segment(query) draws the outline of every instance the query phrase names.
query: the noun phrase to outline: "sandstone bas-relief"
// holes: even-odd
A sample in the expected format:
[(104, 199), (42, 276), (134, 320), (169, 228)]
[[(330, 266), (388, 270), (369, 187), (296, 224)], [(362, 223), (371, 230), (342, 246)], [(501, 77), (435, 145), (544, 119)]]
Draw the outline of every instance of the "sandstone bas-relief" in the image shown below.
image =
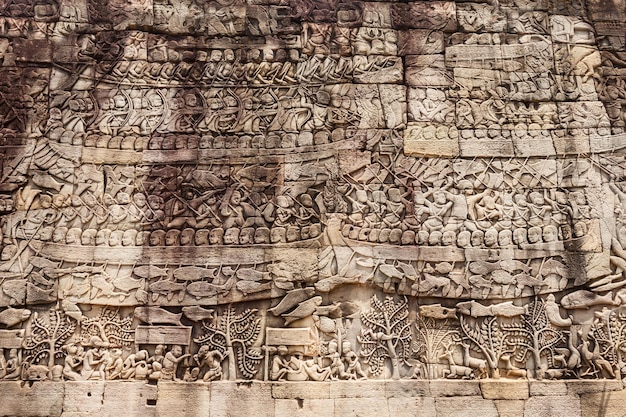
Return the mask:
[(0, 128), (2, 143), (0, 305), (0, 376), (3, 380), (52, 381), (117, 380), (207, 382), (225, 380), (320, 381), (376, 379), (621, 379), (626, 371), (626, 220), (624, 101), (624, 5), (550, 1), (455, 2), (263, 1), (11, 1), (0, 9)]

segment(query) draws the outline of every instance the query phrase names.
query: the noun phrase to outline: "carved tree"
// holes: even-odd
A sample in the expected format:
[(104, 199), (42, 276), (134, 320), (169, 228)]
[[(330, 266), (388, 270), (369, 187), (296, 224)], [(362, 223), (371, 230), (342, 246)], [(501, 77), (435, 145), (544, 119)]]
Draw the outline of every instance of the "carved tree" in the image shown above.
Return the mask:
[(245, 379), (251, 379), (258, 372), (257, 368), (263, 357), (260, 351), (251, 348), (257, 339), (261, 331), (261, 321), (256, 314), (258, 310), (254, 309), (247, 309), (242, 313), (237, 314), (234, 308), (229, 306), (221, 316), (217, 316), (212, 322), (203, 321), (202, 328), (207, 331), (200, 337), (193, 340), (201, 345), (209, 345), (211, 350), (218, 350), (223, 356), (227, 356), (229, 366), (227, 379), (236, 380), (237, 376), (237, 367)]
[(447, 319), (441, 320), (436, 320), (433, 318), (425, 318), (419, 315), (415, 328), (417, 337), (413, 344), (413, 352), (418, 354), (423, 362), (426, 364), (427, 373), (426, 377), (431, 378), (435, 377), (435, 370), (434, 366), (439, 363), (439, 356), (444, 348), (444, 345), (459, 337), (459, 332), (452, 327), (451, 321)]
[(32, 331), (30, 335), (24, 340), (24, 361), (30, 364), (38, 364), (47, 359), (50, 372), (55, 363), (55, 358), (63, 357), (62, 347), (65, 343), (74, 333), (77, 327), (77, 322), (66, 315), (60, 310), (55, 310), (48, 311), (48, 316), (33, 314)]
[(373, 309), (361, 315), (361, 320), (364, 327), (358, 340), (361, 344), (361, 355), (370, 366), (371, 375), (377, 376), (382, 373), (386, 360), (390, 359), (392, 367), (392, 379), (400, 379), (400, 361), (406, 362), (410, 358), (412, 336), (408, 319), (408, 304), (406, 298), (396, 304), (392, 297), (386, 297), (384, 301), (380, 301), (375, 295), (370, 299)]
[(516, 356), (517, 362), (525, 362), (529, 351), (532, 355), (535, 369), (535, 377), (540, 379), (544, 376), (541, 370), (541, 358), (546, 357), (548, 367), (554, 367), (554, 348), (560, 343), (565, 341), (562, 332), (553, 326), (549, 321), (546, 313), (544, 300), (538, 299), (528, 305), (528, 313), (521, 315), (522, 321), (502, 325), (502, 328), (507, 330), (510, 334), (509, 341), (512, 345), (516, 345), (518, 349)]
[(91, 336), (99, 336), (103, 341), (108, 342), (115, 346), (119, 346), (130, 347), (134, 339), (134, 331), (131, 327), (133, 319), (132, 317), (121, 318), (117, 311), (114, 311), (107, 308), (103, 308), (99, 316), (92, 318), (84, 318), (81, 322), (81, 335), (84, 342), (87, 342)]
[(461, 340), (467, 340), (471, 342), (470, 346), (473, 351), (482, 352), (489, 366), (492, 378), (499, 378), (500, 374), (498, 366), (501, 357), (510, 343), (509, 340), (510, 335), (505, 328), (501, 328), (500, 324), (495, 316), (489, 316), (469, 321), (465, 315), (461, 314), (459, 319), (462, 332)]

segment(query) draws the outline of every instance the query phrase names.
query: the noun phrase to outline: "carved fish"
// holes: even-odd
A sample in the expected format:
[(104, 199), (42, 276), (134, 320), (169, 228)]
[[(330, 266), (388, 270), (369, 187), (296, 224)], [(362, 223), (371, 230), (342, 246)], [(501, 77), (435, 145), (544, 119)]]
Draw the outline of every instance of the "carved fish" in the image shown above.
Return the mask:
[(316, 308), (322, 303), (322, 296), (316, 296), (308, 300), (301, 302), (296, 309), (289, 313), (282, 315), (285, 320), (285, 325), (288, 325), (294, 321), (310, 316), (314, 313)]
[(123, 291), (128, 292), (134, 289), (143, 289), (145, 285), (145, 279), (135, 279), (128, 276), (118, 276), (111, 281), (115, 288)]
[(34, 184), (42, 188), (54, 189), (56, 192), (60, 191), (62, 184), (58, 182), (51, 176), (47, 174), (35, 174), (31, 177)]
[(136, 307), (134, 311), (134, 317), (144, 323), (151, 324), (171, 324), (179, 326), (182, 326), (181, 320), (182, 313), (175, 314), (160, 307), (148, 306), (150, 307)]
[(480, 261), (474, 261), (469, 264), (469, 270), (474, 274), (482, 275), (486, 275), (500, 268), (499, 262)]
[(513, 277), (509, 272), (499, 269), (492, 271), (491, 276), (491, 277), (495, 283), (505, 285), (509, 285), (515, 282), (514, 278)]
[(192, 173), (192, 177), (202, 188), (213, 189), (222, 188), (226, 186), (227, 182), (209, 171), (203, 170), (196, 170)]
[(200, 280), (204, 278), (215, 278), (216, 268), (210, 268), (212, 269), (198, 267), (194, 266), (186, 266), (174, 270), (173, 274), (175, 279), (182, 281), (196, 281)]
[(16, 309), (9, 307), (0, 313), (0, 322), (10, 328), (27, 320), (31, 315), (31, 311), (27, 309)]
[(419, 314), (424, 317), (429, 317), (437, 319), (441, 319), (456, 318), (456, 308), (448, 308), (444, 307), (440, 304), (435, 304), (433, 305), (423, 305), (419, 307)]
[(33, 271), (29, 274), (29, 278), (36, 284), (47, 286), (51, 285), (55, 282), (54, 281), (46, 279), (43, 275), (35, 271)]
[(167, 276), (167, 270), (158, 267), (153, 265), (145, 265), (134, 268), (133, 273), (141, 278), (147, 278), (145, 279), (153, 278), (157, 278)]
[(148, 301), (148, 292), (141, 288), (135, 292), (135, 299), (140, 302), (143, 303), (147, 303)]
[(122, 302), (129, 294), (126, 292), (116, 292), (113, 284), (107, 280), (106, 276), (102, 274), (92, 275), (90, 280), (92, 288), (90, 295), (90, 299), (93, 299), (100, 294), (100, 293), (108, 298), (115, 296), (119, 296)]
[(53, 269), (57, 267), (57, 263), (51, 261), (45, 258), (34, 256), (29, 259), (30, 264), (34, 266), (35, 267), (43, 269), (48, 268), (53, 268)]
[(2, 284), (2, 290), (10, 299), (10, 304), (14, 304), (18, 303), (23, 304), (26, 300), (26, 287), (27, 281), (20, 279), (8, 281)]
[(27, 300), (32, 303), (36, 302), (45, 301), (52, 301), (53, 296), (52, 295), (54, 288), (48, 290), (44, 290), (30, 283), (27, 283)]
[(385, 275), (390, 278), (392, 278), (401, 279), (404, 275), (402, 272), (392, 265), (384, 264), (383, 264), (379, 266), (379, 270)]
[(556, 274), (560, 276), (567, 276), (569, 272), (569, 267), (559, 261), (555, 259), (549, 259), (541, 265), (540, 269), (541, 275), (545, 276), (551, 274)]
[(517, 260), (500, 260), (499, 263), (500, 268), (508, 272), (512, 273), (516, 271), (530, 272), (531, 268), (522, 262), (521, 262)]
[(306, 300), (310, 298), (314, 295), (315, 291), (312, 287), (305, 288), (290, 290), (275, 307), (268, 309), (274, 316), (278, 316), (283, 313), (290, 310), (301, 302)]
[(184, 298), (184, 293), (186, 286), (184, 283), (178, 283), (171, 281), (167, 279), (163, 279), (152, 283), (149, 286), (149, 292), (152, 293), (152, 300), (155, 301), (157, 300), (159, 295), (165, 295), (168, 301), (172, 300), (175, 292), (179, 292), (179, 300), (181, 303)]
[(405, 277), (413, 281), (415, 281), (418, 277), (417, 273), (415, 269), (412, 265), (405, 263), (401, 262), (397, 262), (397, 267), (402, 270), (405, 275)]
[(536, 287), (541, 286), (544, 282), (540, 279), (535, 278), (531, 276), (526, 273), (521, 273), (519, 274), (513, 276), (519, 287), (520, 286), (524, 287), (522, 286)]
[(247, 281), (261, 281), (264, 277), (264, 273), (250, 268), (245, 268), (243, 269), (239, 269), (236, 273), (237, 278)]
[(186, 292), (198, 299), (205, 297), (213, 297), (219, 294), (227, 292), (231, 289), (234, 283), (234, 277), (231, 277), (227, 282), (221, 285), (208, 283), (203, 281), (194, 282), (187, 285)]
[(82, 312), (76, 303), (71, 302), (67, 299), (63, 299), (61, 303), (61, 307), (66, 315), (70, 317), (75, 319), (76, 321), (81, 322), (82, 318), (83, 317)]
[(490, 306), (485, 306), (477, 302), (472, 300), (472, 301), (457, 303), (456, 307), (460, 313), (471, 316), (475, 318), (489, 316), (493, 315)]
[(266, 283), (262, 283), (251, 281), (240, 281), (236, 283), (236, 288), (247, 296), (249, 293), (253, 293), (270, 290), (272, 283), (270, 282)]
[(325, 316), (319, 316), (313, 315), (313, 319), (316, 326), (322, 333), (330, 334), (334, 334), (336, 330), (336, 325), (335, 321)]
[(609, 293), (604, 296), (600, 296), (590, 291), (584, 290), (579, 290), (564, 296), (561, 300), (561, 305), (567, 309), (586, 309), (592, 306), (601, 305), (615, 305), (611, 297), (611, 293)]
[(314, 284), (317, 291), (324, 293), (327, 293), (342, 285), (346, 284), (357, 283), (361, 275), (357, 275), (353, 277), (349, 277), (339, 276), (335, 275), (321, 280)]
[(527, 312), (527, 307), (516, 306), (510, 301), (506, 302), (495, 304), (491, 305), (490, 309), (493, 315), (497, 316), (506, 317), (514, 317), (519, 316)]
[(360, 313), (360, 308), (357, 304), (350, 302), (343, 301), (345, 302), (334, 302), (333, 304), (325, 306), (320, 306), (315, 309), (315, 315), (326, 316), (333, 319), (345, 317), (349, 317), (355, 314)]
[(182, 308), (182, 310), (184, 315), (188, 318), (193, 321), (200, 321), (208, 319), (212, 319), (214, 316), (214, 310), (210, 309), (205, 309), (199, 306), (186, 306)]

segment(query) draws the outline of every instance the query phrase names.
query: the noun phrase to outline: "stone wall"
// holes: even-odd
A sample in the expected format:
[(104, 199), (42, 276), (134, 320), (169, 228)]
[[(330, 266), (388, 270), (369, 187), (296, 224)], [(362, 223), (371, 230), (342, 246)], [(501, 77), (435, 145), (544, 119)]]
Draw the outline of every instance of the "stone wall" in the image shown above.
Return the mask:
[(594, 416), (613, 417), (622, 416), (626, 401), (621, 381), (390, 381), (353, 381), (315, 382), (218, 382), (208, 383), (160, 382), (156, 385), (124, 381), (96, 381), (36, 383), (24, 386), (16, 382), (1, 382), (2, 392), (25, 401), (4, 403), (0, 415), (5, 416), (25, 415), (46, 417), (127, 416), (238, 416), (251, 415), (267, 417), (310, 416), (370, 416), (375, 417), (434, 416), (443, 417), (477, 415), (488, 417), (529, 417)]
[(8, 415), (111, 414), (140, 413), (257, 415), (291, 413), (396, 415), (401, 412), (521, 415), (595, 415), (620, 409), (626, 364), (626, 43), (624, 0), (380, 1), (334, 0), (8, 0), (0, 4), (0, 381), (10, 394), (0, 410)]

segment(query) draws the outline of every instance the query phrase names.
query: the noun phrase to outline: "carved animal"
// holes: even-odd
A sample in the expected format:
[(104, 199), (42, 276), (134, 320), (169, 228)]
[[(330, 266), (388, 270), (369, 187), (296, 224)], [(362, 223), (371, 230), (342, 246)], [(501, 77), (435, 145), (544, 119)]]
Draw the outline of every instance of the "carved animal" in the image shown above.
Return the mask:
[(29, 261), (33, 266), (41, 269), (45, 269), (48, 268), (53, 269), (57, 267), (57, 263), (49, 260), (45, 258), (36, 256), (34, 256), (29, 259)]
[(360, 308), (357, 304), (350, 302), (345, 301), (343, 302), (334, 302), (333, 304), (325, 306), (320, 306), (315, 309), (315, 315), (326, 316), (333, 319), (345, 317), (349, 317), (360, 312)]
[(214, 318), (214, 310), (210, 309), (205, 309), (199, 306), (186, 306), (182, 308), (182, 310), (184, 315), (188, 318), (193, 321), (200, 321)]
[(26, 289), (27, 293), (28, 301), (32, 303), (46, 301), (50, 301), (53, 296), (54, 288), (46, 290), (40, 288), (30, 283), (27, 283), (27, 287)]
[(182, 283), (178, 283), (171, 281), (167, 279), (163, 279), (150, 284), (149, 285), (149, 291), (152, 295), (152, 300), (155, 301), (157, 300), (159, 295), (165, 295), (168, 301), (172, 300), (175, 292), (179, 292), (179, 300), (181, 303), (184, 298), (184, 292), (186, 288), (186, 284)]
[(440, 360), (446, 359), (448, 361), (449, 369), (444, 369), (442, 373), (445, 378), (450, 379), (460, 377), (463, 379), (468, 379), (472, 377), (473, 372), (472, 368), (465, 366), (460, 365), (456, 365), (452, 355), (452, 351), (447, 350), (443, 355), (439, 356)]
[(106, 279), (105, 275), (102, 274), (92, 275), (90, 280), (92, 288), (91, 290), (90, 297), (92, 299), (96, 298), (100, 294), (105, 296), (108, 298), (114, 296), (119, 296), (121, 301), (122, 300), (129, 295), (127, 292), (116, 292), (113, 284)]
[(342, 285), (346, 284), (357, 283), (361, 275), (357, 275), (352, 277), (336, 276), (325, 278), (315, 283), (315, 289), (320, 292), (327, 293)]
[(500, 268), (499, 262), (479, 261), (474, 261), (469, 264), (469, 269), (473, 274), (482, 275), (487, 275), (492, 272)]
[(500, 260), (499, 263), (500, 268), (510, 273), (513, 273), (517, 271), (528, 272), (532, 269), (524, 263), (517, 260)]
[(254, 282), (261, 281), (264, 277), (264, 273), (250, 268), (243, 268), (238, 270), (237, 269), (236, 275), (238, 279), (248, 281), (256, 281)]
[(470, 355), (470, 344), (462, 344), (463, 348), (463, 365), (471, 368), (478, 371), (476, 374), (477, 378), (488, 377), (487, 371), (488, 367), (487, 361), (482, 359), (474, 358)]
[(601, 305), (615, 305), (610, 292), (604, 296), (600, 296), (588, 290), (579, 290), (564, 296), (561, 300), (561, 305), (567, 309), (586, 309), (592, 306)]
[(216, 275), (217, 268), (204, 268), (193, 266), (186, 266), (174, 270), (173, 274), (175, 279), (181, 281), (197, 281), (205, 278), (209, 278), (213, 279)]
[(51, 175), (45, 174), (33, 174), (32, 179), (33, 183), (38, 186), (44, 188), (53, 189), (58, 192), (62, 188), (62, 184), (56, 181)]
[(182, 313), (175, 314), (164, 309), (160, 307), (155, 307), (151, 306), (149, 307), (136, 307), (134, 311), (134, 316), (139, 320), (144, 323), (151, 324), (171, 324), (179, 326), (183, 326), (180, 320), (182, 316)]
[(7, 281), (2, 284), (2, 289), (3, 293), (7, 295), (10, 299), (10, 305), (18, 303), (23, 304), (26, 299), (26, 294), (27, 280), (17, 279), (15, 280)]
[(325, 316), (318, 316), (314, 314), (312, 317), (316, 327), (323, 333), (330, 334), (334, 334), (336, 330), (336, 325), (335, 321)]
[(456, 317), (456, 308), (447, 308), (440, 305), (442, 304), (434, 304), (432, 305), (423, 305), (419, 307), (419, 314), (424, 317), (428, 317), (438, 319), (447, 319)]
[(147, 278), (145, 279), (154, 278), (158, 278), (162, 277), (167, 276), (167, 270), (157, 267), (153, 265), (142, 265), (144, 266), (135, 267), (132, 272), (137, 276), (141, 278)]
[(527, 313), (527, 307), (518, 306), (512, 305), (514, 304), (510, 301), (506, 302), (491, 305), (490, 307), (492, 314), (496, 316), (507, 317), (515, 317)]
[(510, 354), (503, 354), (500, 359), (505, 362), (505, 377), (510, 378), (526, 378), (527, 374), (527, 370), (518, 368), (512, 364)]
[(285, 325), (288, 325), (294, 321), (310, 316), (314, 313), (316, 308), (322, 303), (322, 296), (316, 296), (300, 303), (296, 309), (291, 312), (286, 314), (282, 314), (283, 318), (285, 318)]
[(82, 312), (76, 303), (71, 302), (67, 299), (63, 299), (61, 303), (61, 307), (66, 315), (74, 319), (80, 323), (83, 317)]
[(115, 288), (125, 292), (128, 292), (135, 289), (143, 289), (145, 286), (145, 279), (135, 279), (128, 276), (118, 276), (110, 281)]
[(547, 317), (551, 324), (558, 327), (568, 327), (572, 325), (572, 316), (569, 316), (569, 318), (563, 319), (560, 314), (559, 304), (555, 302), (554, 295), (550, 294), (547, 298), (545, 302), (545, 309)]
[(199, 300), (204, 297), (213, 297), (219, 294), (227, 293), (232, 287), (236, 279), (232, 276), (223, 284), (213, 284), (202, 281), (194, 282), (187, 285), (186, 292), (195, 297)]
[(492, 315), (491, 306), (485, 306), (477, 302), (472, 300), (472, 301), (457, 303), (457, 308), (459, 312), (466, 315), (470, 315), (475, 318), (479, 317), (490, 316)]
[(293, 308), (301, 302), (306, 300), (310, 298), (314, 295), (315, 291), (312, 287), (306, 287), (308, 288), (296, 289), (292, 290), (288, 292), (276, 306), (268, 310), (275, 316), (278, 316), (287, 311)]
[(270, 290), (272, 286), (271, 282), (266, 283), (262, 283), (251, 281), (239, 281), (236, 285), (237, 289), (247, 296), (248, 294), (253, 293)]
[(42, 274), (34, 271), (33, 271), (29, 274), (29, 278), (33, 281), (34, 284), (38, 284), (44, 286), (49, 286), (55, 283), (53, 282), (55, 281), (46, 279)]
[(43, 381), (48, 379), (49, 373), (50, 371), (47, 366), (43, 365), (34, 365), (26, 362), (22, 364), (22, 379), (28, 381)]
[(0, 322), (9, 328), (19, 324), (27, 320), (31, 315), (31, 311), (27, 309), (16, 309), (9, 307), (0, 313)]
[(570, 333), (568, 339), (568, 343), (569, 357), (567, 361), (567, 368), (570, 370), (574, 370), (581, 366), (581, 358), (579, 350), (574, 346), (573, 337), (573, 333)]

